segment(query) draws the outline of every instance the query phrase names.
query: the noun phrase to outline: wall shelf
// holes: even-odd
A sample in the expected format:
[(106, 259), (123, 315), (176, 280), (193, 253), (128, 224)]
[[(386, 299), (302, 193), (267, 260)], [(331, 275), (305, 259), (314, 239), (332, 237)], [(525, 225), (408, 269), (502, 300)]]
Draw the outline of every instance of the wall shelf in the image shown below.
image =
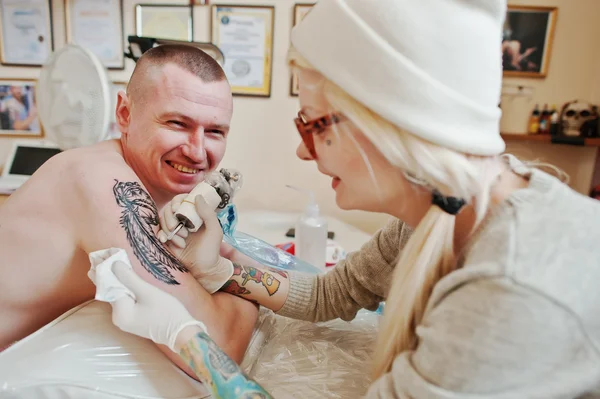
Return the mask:
[(600, 138), (591, 138), (569, 137), (559, 137), (551, 136), (548, 134), (530, 134), (508, 133), (501, 133), (502, 138), (506, 141), (536, 142), (541, 142), (551, 144), (561, 144), (579, 146), (596, 147), (600, 147)]

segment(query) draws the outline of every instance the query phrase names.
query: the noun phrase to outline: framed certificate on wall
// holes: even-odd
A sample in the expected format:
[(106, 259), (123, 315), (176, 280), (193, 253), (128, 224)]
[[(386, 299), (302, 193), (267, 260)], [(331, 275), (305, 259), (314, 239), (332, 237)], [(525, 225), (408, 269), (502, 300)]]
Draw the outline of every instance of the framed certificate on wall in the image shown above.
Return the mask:
[(138, 36), (185, 41), (193, 41), (193, 18), (192, 7), (188, 5), (150, 4), (137, 4), (135, 7), (136, 35)]
[(211, 31), (211, 42), (220, 48), (224, 55), (224, 70), (231, 85), (233, 95), (269, 97), (271, 96), (274, 19), (274, 6), (247, 6), (218, 4), (212, 6)]
[(42, 66), (54, 49), (52, 31), (52, 17), (50, 0), (0, 0), (0, 60), (3, 65), (20, 66)]
[(75, 44), (87, 49), (94, 53), (108, 69), (124, 69), (124, 42), (123, 19), (123, 0), (65, 0), (65, 14), (67, 42)]

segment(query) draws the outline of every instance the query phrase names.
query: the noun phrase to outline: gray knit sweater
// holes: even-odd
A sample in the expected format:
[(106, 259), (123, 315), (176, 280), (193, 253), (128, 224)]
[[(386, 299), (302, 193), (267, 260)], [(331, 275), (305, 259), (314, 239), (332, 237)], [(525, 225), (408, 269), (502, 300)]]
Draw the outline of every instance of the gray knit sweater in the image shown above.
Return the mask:
[[(577, 193), (553, 177), (539, 170), (531, 170), (520, 167), (517, 171), (530, 177), (530, 187), (515, 192), (490, 215), (462, 258), (461, 267), (441, 280), (435, 287), (422, 322), (417, 329), (419, 343), (416, 349), (398, 355), (390, 372), (372, 383), (367, 398), (557, 398), (600, 397), (600, 203)], [(380, 231), (359, 251), (351, 254), (330, 273), (318, 277), (292, 274), (289, 297), (279, 314), (304, 320), (321, 321), (336, 318), (352, 320), (360, 308), (374, 310), (387, 294), (398, 254), (410, 235), (410, 229), (396, 219)]]

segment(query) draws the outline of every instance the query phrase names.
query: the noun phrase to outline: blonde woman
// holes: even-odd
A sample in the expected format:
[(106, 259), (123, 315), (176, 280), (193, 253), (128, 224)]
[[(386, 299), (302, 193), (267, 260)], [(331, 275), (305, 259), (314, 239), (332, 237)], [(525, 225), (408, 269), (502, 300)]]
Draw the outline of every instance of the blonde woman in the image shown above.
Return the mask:
[[(314, 321), (338, 318), (352, 320), (360, 308), (375, 310), (382, 300), (386, 305), (373, 365), (373, 380), (367, 398), (481, 398), (573, 398), (600, 390), (600, 244), (600, 204), (575, 192), (555, 177), (502, 154), (505, 148), (499, 133), (500, 110), (498, 106), (502, 75), (500, 41), (506, 6), (503, 0), (464, 1), (362, 0), (321, 0), (293, 31), (291, 64), (299, 73), (301, 109), (295, 122), (303, 140), (296, 152), (301, 159), (315, 162), (320, 172), (330, 176), (339, 207), (386, 213), (396, 218), (369, 242), (326, 275), (314, 276), (271, 270), (255, 264), (231, 250), (218, 255), (222, 234), (215, 217), (199, 199), (196, 209), (208, 223), (199, 233), (180, 232), (182, 240), (170, 242), (173, 252), (188, 259), (202, 256), (202, 262), (186, 263), (201, 285), (213, 284), (219, 278), (224, 290), (254, 301), (285, 316)], [(114, 304), (116, 324), (127, 331), (168, 342), (214, 387), (215, 397), (259, 397), (269, 395), (226, 360), (218, 364), (207, 359), (221, 353), (184, 309), (153, 287), (143, 287), (134, 274), (121, 269), (118, 274), (139, 287), (140, 304)], [(171, 209), (164, 210), (163, 229), (175, 227)]]

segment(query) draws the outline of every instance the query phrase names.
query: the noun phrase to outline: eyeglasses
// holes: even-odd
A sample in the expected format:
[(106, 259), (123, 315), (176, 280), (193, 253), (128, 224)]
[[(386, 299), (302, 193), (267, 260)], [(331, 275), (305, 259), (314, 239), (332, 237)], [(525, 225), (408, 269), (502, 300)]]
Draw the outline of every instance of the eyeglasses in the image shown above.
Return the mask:
[(328, 127), (345, 120), (346, 118), (342, 115), (338, 113), (333, 113), (317, 118), (309, 120), (302, 109), (300, 110), (297, 117), (294, 120), (295, 124), (304, 144), (314, 160), (317, 158), (314, 143), (313, 135), (323, 133)]

